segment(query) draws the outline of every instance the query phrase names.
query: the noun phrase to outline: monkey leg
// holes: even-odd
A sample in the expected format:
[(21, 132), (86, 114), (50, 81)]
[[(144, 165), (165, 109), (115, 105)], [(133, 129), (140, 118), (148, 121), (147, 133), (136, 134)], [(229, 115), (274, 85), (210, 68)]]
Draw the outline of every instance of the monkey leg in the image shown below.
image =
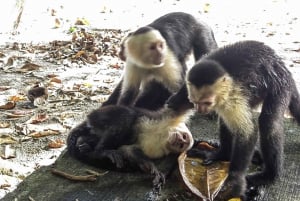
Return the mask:
[(128, 145), (130, 146), (123, 146), (120, 148), (125, 155), (126, 160), (128, 160), (130, 164), (135, 165), (141, 170), (146, 173), (148, 173), (152, 175), (153, 179), (153, 187), (157, 189), (160, 189), (165, 183), (165, 175), (157, 169), (155, 165), (150, 158), (147, 157), (138, 146), (132, 145)]
[(139, 96), (135, 104), (136, 107), (143, 108), (151, 110), (156, 110), (162, 107), (171, 94), (171, 92), (161, 83), (155, 80), (153, 80), (147, 84), (143, 90), (142, 94), (140, 95)]
[(220, 140), (220, 145), (216, 151), (208, 152), (207, 153), (203, 162), (204, 165), (208, 165), (214, 162), (215, 161), (230, 161), (233, 143), (233, 139), (234, 141), (232, 134), (224, 123), (223, 120), (220, 119), (220, 126), (219, 130), (220, 130), (219, 136)]
[(259, 117), (259, 123), (260, 137), (261, 149), (264, 165), (263, 171), (247, 176), (247, 180), (250, 185), (263, 185), (268, 184), (274, 181), (280, 174), (282, 166), (283, 144), (284, 131), (283, 128), (284, 113), (287, 106), (288, 101), (285, 101), (285, 97), (289, 96), (283, 93), (282, 93), (281, 97), (276, 98), (272, 97), (265, 100), (264, 105), (263, 103), (262, 111)]
[(122, 85), (123, 79), (118, 83), (118, 84), (115, 89), (114, 89), (112, 93), (106, 101), (102, 103), (102, 106), (111, 105), (116, 105), (120, 96), (121, 92)]

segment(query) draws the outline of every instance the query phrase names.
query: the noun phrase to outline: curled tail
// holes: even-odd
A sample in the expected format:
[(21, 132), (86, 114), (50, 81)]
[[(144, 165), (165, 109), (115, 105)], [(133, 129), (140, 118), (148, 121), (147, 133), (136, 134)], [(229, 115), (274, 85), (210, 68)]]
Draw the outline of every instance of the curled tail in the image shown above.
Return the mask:
[(294, 84), (293, 88), (290, 102), (289, 107), (290, 112), (291, 114), (295, 119), (300, 126), (300, 96), (295, 84)]

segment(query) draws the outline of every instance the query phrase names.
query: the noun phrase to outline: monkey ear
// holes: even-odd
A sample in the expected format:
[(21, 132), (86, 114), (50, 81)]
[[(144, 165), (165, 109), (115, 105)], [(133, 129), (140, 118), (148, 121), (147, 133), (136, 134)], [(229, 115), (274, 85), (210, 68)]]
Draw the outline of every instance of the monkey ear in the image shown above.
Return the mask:
[(129, 37), (132, 35), (132, 32), (131, 32), (121, 40), (120, 46), (120, 50), (118, 54), (119, 58), (123, 61), (126, 61), (125, 49), (125, 45), (124, 45), (126, 41), (128, 38)]

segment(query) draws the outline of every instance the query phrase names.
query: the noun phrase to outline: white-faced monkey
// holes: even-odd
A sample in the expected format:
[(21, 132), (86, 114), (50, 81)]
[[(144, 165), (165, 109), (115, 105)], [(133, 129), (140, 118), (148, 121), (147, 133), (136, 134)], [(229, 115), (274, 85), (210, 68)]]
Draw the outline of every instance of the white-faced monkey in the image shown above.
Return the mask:
[[(271, 48), (260, 42), (254, 41), (243, 41), (217, 49), (201, 59), (191, 68), (186, 77), (186, 85), (168, 100), (169, 107), (175, 109), (179, 106), (193, 104), (195, 109), (202, 113), (207, 113), (211, 111), (216, 111), (220, 118), (220, 145), (219, 150), (207, 156), (205, 163), (210, 163), (215, 160), (230, 160), (229, 175), (225, 183), (225, 188), (231, 189), (228, 195), (224, 195), (230, 197), (244, 196), (246, 184), (259, 186), (271, 183), (280, 175), (282, 165), (283, 145), (284, 139), (283, 123), (285, 110), (289, 110), (292, 116), (300, 123), (300, 99), (295, 82), (291, 74), (282, 61)], [(260, 146), (263, 159), (263, 170), (246, 176), (247, 169), (250, 163), (258, 138), (258, 133), (253, 118), (252, 109), (262, 102), (262, 108), (258, 120), (258, 126), (260, 137)]]
[(192, 52), (196, 61), (205, 54), (218, 47), (217, 46), (212, 29), (204, 23), (199, 21), (189, 14), (181, 12), (173, 12), (160, 17), (148, 25), (142, 27), (131, 33), (122, 41), (121, 45), (120, 58), (126, 62), (123, 77), (110, 96), (107, 101), (102, 104), (102, 106), (116, 104), (130, 106), (134, 105), (138, 107), (154, 110), (162, 107), (171, 94), (179, 90), (183, 83), (186, 70), (186, 59)]
[(112, 167), (118, 170), (136, 168), (153, 175), (154, 179), (153, 181), (154, 187), (160, 187), (164, 182), (164, 176), (155, 166), (152, 159), (157, 159), (172, 153), (180, 153), (191, 148), (194, 141), (192, 135), (183, 122), (187, 121), (192, 112), (189, 108), (183, 109), (182, 107), (180, 111), (176, 111), (169, 108), (163, 108), (157, 111), (151, 111), (139, 108), (114, 105), (108, 105), (92, 111), (88, 115), (86, 120), (73, 129), (69, 134), (67, 141), (68, 153), (86, 163), (102, 167)]

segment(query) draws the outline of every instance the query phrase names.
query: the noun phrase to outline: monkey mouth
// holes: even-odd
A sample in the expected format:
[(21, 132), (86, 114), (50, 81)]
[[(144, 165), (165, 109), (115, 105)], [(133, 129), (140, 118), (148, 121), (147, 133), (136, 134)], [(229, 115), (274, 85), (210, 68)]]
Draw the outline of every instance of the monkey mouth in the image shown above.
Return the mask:
[(196, 111), (202, 114), (207, 114), (211, 112), (211, 108), (206, 106), (206, 105), (201, 104), (197, 103), (194, 103), (194, 107)]

